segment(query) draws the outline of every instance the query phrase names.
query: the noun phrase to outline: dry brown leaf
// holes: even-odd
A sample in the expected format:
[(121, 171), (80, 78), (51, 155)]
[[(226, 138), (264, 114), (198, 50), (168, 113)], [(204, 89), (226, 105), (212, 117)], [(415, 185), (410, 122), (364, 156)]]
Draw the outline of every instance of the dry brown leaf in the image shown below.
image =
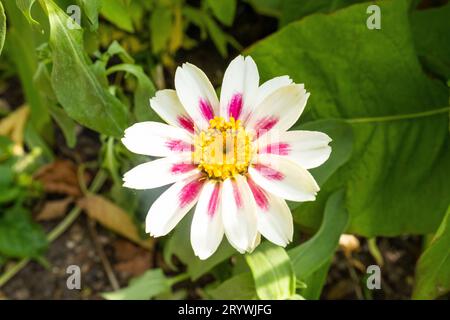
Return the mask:
[(134, 242), (147, 249), (152, 249), (154, 244), (153, 239), (142, 240), (139, 235), (137, 228), (128, 214), (122, 209), (102, 196), (94, 195), (87, 195), (78, 201), (77, 204), (92, 218), (97, 221), (105, 227)]
[[(77, 168), (75, 164), (69, 160), (56, 160), (54, 162), (44, 166), (39, 169), (34, 176), (34, 178), (42, 183), (45, 191), (48, 193), (64, 194), (76, 197), (81, 196), (82, 193), (79, 184), (77, 173)], [(87, 175), (84, 180), (88, 180)]]
[(24, 128), (30, 112), (28, 106), (24, 105), (8, 115), (8, 116), (0, 120), (0, 135), (9, 136), (14, 143), (14, 148), (13, 150), (16, 155), (20, 155), (23, 154), (23, 144)]
[(46, 221), (56, 219), (61, 217), (65, 215), (67, 208), (73, 200), (73, 198), (71, 197), (67, 197), (63, 199), (47, 201), (44, 205), (42, 209), (38, 214), (36, 217), (36, 220), (41, 221)]
[(140, 247), (134, 244), (127, 240), (119, 239), (115, 241), (114, 246), (115, 257), (118, 262), (114, 265), (115, 271), (122, 273), (124, 277), (139, 276), (152, 267), (152, 251)]
[(145, 252), (137, 256), (130, 260), (122, 262), (116, 263), (113, 268), (118, 272), (122, 273), (126, 276), (137, 276), (141, 275), (146, 271), (151, 268), (151, 255), (149, 251), (145, 251)]

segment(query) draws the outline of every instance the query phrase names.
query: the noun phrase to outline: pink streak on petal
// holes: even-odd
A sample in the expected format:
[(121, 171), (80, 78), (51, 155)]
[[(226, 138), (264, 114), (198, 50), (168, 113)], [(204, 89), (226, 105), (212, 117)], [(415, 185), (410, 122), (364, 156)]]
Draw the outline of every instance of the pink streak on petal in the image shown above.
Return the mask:
[(229, 103), (228, 110), (228, 114), (231, 118), (231, 116), (236, 120), (238, 119), (241, 113), (243, 105), (242, 94), (240, 93), (238, 93), (233, 95)]
[(236, 182), (237, 181), (232, 181), (233, 194), (236, 204), (237, 208), (242, 208), (243, 204), (242, 199), (240, 192), (240, 191)]
[(200, 191), (203, 184), (201, 181), (197, 180), (193, 180), (185, 185), (180, 191), (179, 196), (179, 204), (180, 208), (182, 208), (191, 203), (198, 195)]
[(199, 102), (200, 110), (204, 118), (209, 121), (209, 120), (214, 118), (214, 113), (211, 104), (207, 101), (201, 98)]
[(191, 151), (192, 149), (192, 145), (184, 141), (178, 139), (174, 139), (172, 140), (167, 140), (165, 144), (168, 149), (172, 151), (177, 152)]
[(257, 135), (258, 136), (259, 136), (264, 133), (265, 133), (271, 129), (277, 124), (279, 120), (277, 117), (273, 116), (266, 116), (266, 117), (259, 119), (256, 124), (254, 129)]
[(171, 168), (171, 173), (174, 174), (180, 174), (188, 172), (196, 168), (196, 166), (192, 164), (188, 163), (176, 163), (178, 164), (173, 164)]
[(220, 183), (216, 183), (214, 187), (214, 189), (211, 195), (211, 197), (208, 204), (208, 216), (212, 218), (215, 214), (217, 211), (218, 206), (219, 202), (219, 195), (220, 187)]
[(193, 120), (186, 116), (178, 116), (177, 118), (178, 122), (182, 128), (186, 129), (187, 130), (192, 133), (194, 133), (194, 125)]
[(268, 145), (263, 148), (258, 152), (260, 153), (264, 153), (280, 155), (287, 155), (290, 153), (291, 149), (289, 144), (288, 143), (280, 142), (281, 143), (276, 143)]
[(262, 209), (262, 210), (267, 211), (269, 207), (269, 202), (266, 194), (263, 189), (256, 185), (256, 184), (252, 179), (248, 178), (247, 181), (255, 199), (256, 204)]
[(254, 169), (255, 169), (260, 172), (263, 176), (271, 180), (277, 180), (279, 181), (284, 179), (284, 174), (281, 172), (274, 169), (269, 166), (262, 164), (258, 164), (258, 163), (253, 165)]

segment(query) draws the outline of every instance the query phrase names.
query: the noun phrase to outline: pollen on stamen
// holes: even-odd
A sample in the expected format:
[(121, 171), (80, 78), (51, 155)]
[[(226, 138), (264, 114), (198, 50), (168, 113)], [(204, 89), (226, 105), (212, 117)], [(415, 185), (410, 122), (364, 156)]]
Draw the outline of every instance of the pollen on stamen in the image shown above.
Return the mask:
[(197, 134), (194, 138), (193, 162), (211, 179), (223, 180), (227, 178), (246, 173), (251, 159), (251, 136), (243, 127), (240, 120), (236, 120), (231, 116), (228, 122), (222, 117), (216, 117), (209, 120), (209, 128)]

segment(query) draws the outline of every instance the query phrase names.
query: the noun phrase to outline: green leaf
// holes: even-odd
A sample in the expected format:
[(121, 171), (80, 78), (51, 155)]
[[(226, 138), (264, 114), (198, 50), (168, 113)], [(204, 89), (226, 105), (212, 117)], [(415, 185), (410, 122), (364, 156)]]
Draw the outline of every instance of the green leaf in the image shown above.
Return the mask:
[[(280, 21), (280, 25), (283, 26), (289, 23), (315, 13), (329, 13), (335, 11), (339, 9), (356, 3), (368, 1), (366, 0), (332, 0), (334, 1), (326, 0), (284, 0), (282, 4), (282, 13)], [(368, 3), (366, 7), (369, 5)]]
[(226, 57), (227, 55), (227, 38), (225, 33), (224, 32), (212, 18), (207, 15), (204, 15), (204, 20), (206, 28), (212, 40), (222, 57)]
[(440, 226), (427, 249), (423, 253), (419, 259), (416, 269), (416, 276), (414, 289), (412, 299), (435, 299), (445, 294), (450, 291), (450, 250), (449, 246), (450, 242), (450, 205)]
[(86, 16), (90, 26), (90, 31), (94, 31), (98, 29), (98, 20), (99, 10), (101, 6), (101, 0), (76, 0), (79, 6), (80, 5), (83, 9), (83, 11), (85, 15)]
[(224, 239), (219, 247), (211, 257), (205, 260), (201, 260), (197, 257), (195, 255), (191, 246), (190, 239), (190, 229), (192, 218), (192, 213), (189, 213), (177, 226), (172, 236), (164, 248), (164, 254), (165, 262), (169, 264), (174, 270), (174, 266), (171, 265), (171, 259), (174, 254), (187, 266), (187, 272), (194, 281), (210, 271), (213, 268), (230, 257), (236, 252), (234, 248), (231, 247), (225, 239)]
[(138, 277), (131, 280), (128, 287), (112, 292), (102, 294), (102, 297), (108, 300), (148, 300), (156, 296), (156, 295), (164, 293), (170, 290), (171, 285), (170, 281), (164, 274), (161, 269), (154, 269), (146, 271), (143, 275)]
[(51, 83), (50, 75), (45, 64), (41, 62), (38, 66), (37, 70), (34, 76), (33, 81), (35, 85), (39, 90), (46, 100), (46, 104), (51, 116), (55, 121), (61, 129), (66, 141), (67, 145), (71, 148), (75, 147), (76, 143), (76, 124), (67, 114), (64, 110), (57, 105), (57, 99), (53, 90)]
[(6, 33), (6, 17), (3, 5), (0, 1), (0, 55), (1, 53), (4, 45)]
[(126, 107), (116, 98), (109, 93), (107, 89), (100, 84), (98, 79), (90, 67), (91, 63), (84, 53), (82, 43), (82, 31), (78, 29), (70, 29), (66, 27), (67, 15), (52, 1), (45, 1), (49, 13), (50, 27), (50, 45), (52, 49), (53, 65), (51, 76), (52, 85), (59, 102), (71, 118), (92, 129), (107, 135), (121, 137), (128, 123), (128, 116)]
[(448, 41), (449, 33), (450, 9), (450, 4), (437, 8), (433, 8), (426, 10), (419, 10), (414, 12), (411, 17), (412, 32), (418, 53), (423, 60), (426, 66), (435, 73), (442, 76), (446, 79), (450, 79), (450, 41)]
[(67, 114), (62, 108), (55, 106), (48, 106), (52, 117), (61, 129), (65, 138), (68, 148), (74, 148), (76, 144), (76, 124)]
[(316, 271), (329, 261), (333, 255), (338, 245), (339, 239), (341, 235), (345, 230), (348, 224), (348, 213), (344, 206), (344, 191), (336, 191), (328, 200), (326, 204), (322, 225), (316, 234), (309, 240), (295, 248), (288, 251), (296, 275), (299, 280), (305, 281)]
[(318, 131), (326, 133), (332, 140), (330, 144), (332, 148), (332, 152), (328, 160), (322, 165), (316, 168), (310, 170), (319, 185), (323, 185), (333, 173), (334, 173), (351, 158), (353, 145), (353, 133), (352, 128), (349, 124), (342, 120), (336, 119), (325, 119), (304, 123), (289, 129), (291, 130), (303, 130)]
[(162, 121), (159, 117), (153, 110), (150, 106), (149, 101), (155, 94), (156, 90), (153, 82), (149, 79), (140, 66), (131, 64), (120, 64), (112, 67), (107, 70), (107, 74), (110, 74), (114, 72), (121, 71), (131, 74), (136, 77), (137, 81), (137, 86), (134, 93), (134, 109), (133, 111), (135, 116), (138, 121), (145, 121), (149, 120), (156, 121)]
[(222, 283), (217, 287), (213, 289), (207, 290), (207, 292), (213, 299), (222, 300), (256, 300), (257, 296), (256, 292), (255, 285), (251, 272), (245, 272), (232, 277)]
[[(295, 221), (302, 226), (306, 226), (313, 229), (318, 229), (322, 220), (326, 201), (334, 190), (334, 182), (327, 183), (328, 179), (351, 158), (353, 147), (353, 131), (351, 125), (342, 120), (336, 119), (326, 119), (308, 122), (293, 127), (292, 130), (307, 130), (325, 132), (332, 140), (330, 144), (332, 148), (332, 152), (328, 160), (322, 165), (316, 168), (309, 170), (318, 183), (321, 189), (315, 202), (305, 202), (301, 203), (291, 202), (290, 207)], [(320, 214), (317, 214), (318, 210), (320, 210)]]
[(257, 293), (259, 298), (265, 300), (277, 300), (288, 299), (295, 294), (296, 280), (292, 265), (288, 255), (284, 249), (268, 242), (262, 244), (251, 254), (246, 255), (246, 260), (252, 272), (255, 283)]
[(234, 18), (236, 10), (237, 1), (235, 0), (207, 0), (207, 5), (211, 8), (214, 15), (217, 19), (225, 25), (230, 26), (232, 25)]
[(173, 11), (168, 7), (157, 7), (152, 13), (150, 22), (150, 26), (152, 49), (153, 53), (157, 54), (167, 49), (169, 41), (171, 36), (173, 21)]
[(23, 208), (17, 206), (7, 210), (0, 217), (0, 254), (4, 256), (15, 258), (22, 258), (26, 257), (35, 258), (42, 254), (47, 249), (47, 240), (45, 234), (40, 226), (32, 221), (29, 212)]
[[(352, 125), (354, 137), (352, 158), (330, 178), (319, 193), (320, 197), (340, 188), (346, 188), (345, 204), (351, 217), (349, 231), (370, 237), (378, 235), (393, 236), (406, 233), (423, 234), (435, 230), (441, 220), (450, 201), (450, 181), (447, 177), (450, 170), (450, 141), (448, 133), (448, 89), (441, 83), (426, 76), (418, 62), (409, 25), (409, 1), (378, 1), (382, 14), (382, 30), (369, 30), (365, 25), (367, 4), (355, 5), (338, 11), (331, 15), (312, 15), (290, 25), (252, 47), (249, 52), (257, 62), (263, 80), (282, 74), (288, 74), (297, 82), (304, 83), (311, 96), (303, 119), (341, 118)], [(311, 204), (310, 213), (318, 217), (322, 216), (325, 197)]]
[(31, 112), (30, 119), (35, 128), (38, 133), (47, 137), (52, 135), (48, 132), (50, 120), (49, 112), (44, 102), (40, 92), (35, 87), (33, 81), (33, 77), (38, 67), (38, 57), (36, 53), (37, 44), (43, 41), (43, 35), (32, 27), (28, 22), (23, 14), (19, 10), (14, 1), (6, 1), (4, 3), (8, 16), (8, 37), (6, 40), (5, 51), (14, 64), (19, 77), (26, 102), (30, 107)]
[(274, 17), (278, 18), (281, 16), (281, 12), (282, 6), (285, 0), (244, 0), (247, 2), (252, 6), (255, 11), (262, 15), (265, 15)]
[(35, 2), (35, 0), (16, 0), (16, 4), (17, 6), (22, 12), (25, 17), (29, 23), (35, 25), (39, 25), (39, 22), (34, 19), (31, 14), (31, 10), (33, 5)]
[(124, 30), (128, 32), (134, 32), (133, 23), (129, 3), (123, 0), (101, 0), (101, 7), (100, 12), (102, 16), (115, 25), (119, 28)]
[(301, 293), (304, 298), (308, 300), (319, 300), (324, 285), (325, 285), (329, 269), (331, 264), (331, 260), (326, 262), (304, 280), (306, 284), (306, 288), (302, 289)]

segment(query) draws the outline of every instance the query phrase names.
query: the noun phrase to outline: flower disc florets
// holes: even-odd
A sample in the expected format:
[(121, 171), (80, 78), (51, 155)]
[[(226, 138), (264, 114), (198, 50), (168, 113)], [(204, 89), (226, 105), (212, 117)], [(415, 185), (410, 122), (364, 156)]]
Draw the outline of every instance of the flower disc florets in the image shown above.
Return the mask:
[(250, 163), (252, 150), (251, 145), (251, 135), (243, 127), (240, 120), (236, 120), (231, 116), (228, 122), (222, 117), (216, 117), (210, 120), (210, 124), (208, 129), (197, 134), (194, 139), (194, 143), (193, 162), (197, 164), (199, 169), (206, 173), (209, 178), (222, 180), (240, 174), (246, 174)]

